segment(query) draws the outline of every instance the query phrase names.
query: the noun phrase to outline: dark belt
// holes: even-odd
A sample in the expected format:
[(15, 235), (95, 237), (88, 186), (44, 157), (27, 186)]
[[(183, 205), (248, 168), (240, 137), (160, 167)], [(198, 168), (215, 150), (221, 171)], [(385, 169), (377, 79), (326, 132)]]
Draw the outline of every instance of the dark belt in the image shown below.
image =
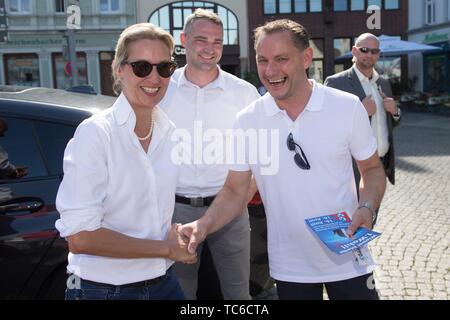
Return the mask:
[(213, 201), (215, 198), (215, 196), (208, 197), (202, 198), (203, 197), (189, 198), (185, 197), (176, 195), (175, 198), (176, 202), (179, 203), (190, 205), (193, 207), (201, 207), (210, 206)]
[(166, 279), (168, 274), (169, 270), (167, 270), (166, 274), (163, 275), (159, 277), (147, 280), (145, 280), (138, 282), (120, 285), (115, 285), (111, 284), (101, 283), (93, 281), (81, 279), (81, 283), (82, 282), (93, 285), (98, 286), (109, 288), (122, 288), (141, 287), (145, 287), (154, 285), (159, 283)]

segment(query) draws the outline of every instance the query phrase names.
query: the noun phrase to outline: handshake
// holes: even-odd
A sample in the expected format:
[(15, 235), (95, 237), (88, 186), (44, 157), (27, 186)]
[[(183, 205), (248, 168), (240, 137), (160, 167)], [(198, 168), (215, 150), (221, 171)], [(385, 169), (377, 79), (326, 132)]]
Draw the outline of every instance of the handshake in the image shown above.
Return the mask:
[(201, 226), (198, 220), (184, 225), (178, 224), (172, 224), (167, 240), (170, 252), (168, 258), (174, 261), (189, 264), (197, 263), (197, 254), (196, 250), (198, 245), (206, 238), (207, 233), (206, 228)]

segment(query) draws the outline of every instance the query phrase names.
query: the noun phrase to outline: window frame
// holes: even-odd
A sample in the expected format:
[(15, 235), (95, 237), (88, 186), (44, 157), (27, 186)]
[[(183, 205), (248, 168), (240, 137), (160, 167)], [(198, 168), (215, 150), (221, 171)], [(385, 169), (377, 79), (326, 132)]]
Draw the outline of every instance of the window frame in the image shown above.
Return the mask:
[[(334, 6), (335, 2), (333, 2), (333, 8), (332, 6), (333, 12), (366, 12), (369, 6), (369, 0), (363, 0), (364, 2), (364, 8), (362, 9), (352, 10), (352, 0), (345, 0), (346, 2), (347, 8), (346, 10), (342, 10), (336, 11)], [(391, 11), (396, 10), (401, 10), (401, 1), (399, 0), (397, 0), (398, 6), (398, 8), (386, 9), (386, 0), (380, 0), (381, 2), (381, 10)]]
[[(65, 2), (65, 0), (54, 0), (53, 5), (53, 12), (56, 14), (61, 15), (66, 13)], [(57, 4), (57, 2), (61, 4), (62, 1), (62, 11), (57, 11), (57, 9), (60, 5)]]
[[(10, 1), (12, 0), (6, 0), (6, 11), (8, 15), (18, 15), (16, 16), (25, 15), (31, 15), (33, 12), (33, 1), (29, 0), (17, 0), (19, 10), (14, 12), (12, 12), (10, 6)], [(26, 11), (22, 10), (22, 2), (23, 2), (26, 1), (29, 3), (29, 11)]]
[(98, 2), (99, 13), (105, 15), (114, 15), (121, 14), (123, 10), (123, 5), (121, 0), (117, 0), (118, 2), (118, 10), (116, 11), (112, 11), (111, 8), (111, 2), (114, 0), (103, 0), (108, 2), (108, 9), (107, 11), (103, 11), (101, 7), (101, 4), (102, 0), (100, 0)]
[(306, 2), (306, 11), (301, 11), (297, 12), (295, 6), (295, 0), (290, 0), (291, 4), (291, 11), (289, 12), (280, 12), (280, 0), (275, 0), (275, 12), (273, 13), (266, 13), (265, 10), (265, 0), (262, 2), (263, 8), (263, 15), (267, 16), (274, 15), (283, 15), (298, 14), (313, 13), (311, 14), (318, 13), (323, 13), (324, 9), (323, 0), (321, 2), (321, 10), (319, 11), (311, 11), (311, 0), (305, 0)]
[[(346, 8), (343, 10), (336, 10), (336, 0), (334, 1), (333, 2), (333, 12), (349, 12), (350, 7), (349, 2), (348, 0), (342, 0), (345, 1)], [(367, 5), (367, 2), (366, 3)]]
[(368, 8), (367, 4), (368, 4), (367, 0), (362, 0), (363, 2), (363, 8), (361, 9), (352, 9), (352, 6), (353, 0), (350, 0), (349, 4), (348, 2), (348, 6), (349, 10), (347, 11), (354, 12), (362, 12), (367, 11), (367, 6)]
[[(436, 1), (434, 0), (425, 0), (425, 25), (432, 25), (436, 24)], [(431, 14), (430, 18), (431, 20), (428, 19), (428, 18), (430, 14)], [(430, 6), (431, 8), (431, 12), (430, 11)]]

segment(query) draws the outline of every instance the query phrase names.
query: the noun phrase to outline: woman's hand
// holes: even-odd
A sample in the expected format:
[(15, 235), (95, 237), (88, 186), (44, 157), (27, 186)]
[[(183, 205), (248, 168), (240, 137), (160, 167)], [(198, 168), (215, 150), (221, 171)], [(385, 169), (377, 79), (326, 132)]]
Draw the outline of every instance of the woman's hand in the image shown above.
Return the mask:
[(197, 262), (197, 256), (196, 252), (190, 253), (188, 251), (188, 247), (189, 239), (176, 231), (181, 224), (172, 224), (172, 226), (168, 236), (167, 241), (169, 245), (169, 254), (168, 258), (174, 261), (181, 262), (188, 264), (192, 264)]

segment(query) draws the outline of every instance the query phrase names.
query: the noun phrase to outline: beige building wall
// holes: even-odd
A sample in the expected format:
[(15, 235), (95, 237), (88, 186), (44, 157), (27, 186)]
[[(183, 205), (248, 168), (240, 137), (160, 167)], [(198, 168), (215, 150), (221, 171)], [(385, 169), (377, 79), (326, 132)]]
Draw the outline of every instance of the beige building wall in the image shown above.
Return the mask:
[[(249, 69), (249, 38), (247, 4), (246, 0), (217, 0), (213, 1), (206, 1), (221, 5), (232, 11), (235, 14), (238, 21), (239, 33), (240, 56), (241, 68), (242, 73)], [(163, 6), (173, 2), (177, 2), (179, 1), (159, 0), (136, 0), (136, 14), (137, 22), (147, 22), (154, 11)]]

